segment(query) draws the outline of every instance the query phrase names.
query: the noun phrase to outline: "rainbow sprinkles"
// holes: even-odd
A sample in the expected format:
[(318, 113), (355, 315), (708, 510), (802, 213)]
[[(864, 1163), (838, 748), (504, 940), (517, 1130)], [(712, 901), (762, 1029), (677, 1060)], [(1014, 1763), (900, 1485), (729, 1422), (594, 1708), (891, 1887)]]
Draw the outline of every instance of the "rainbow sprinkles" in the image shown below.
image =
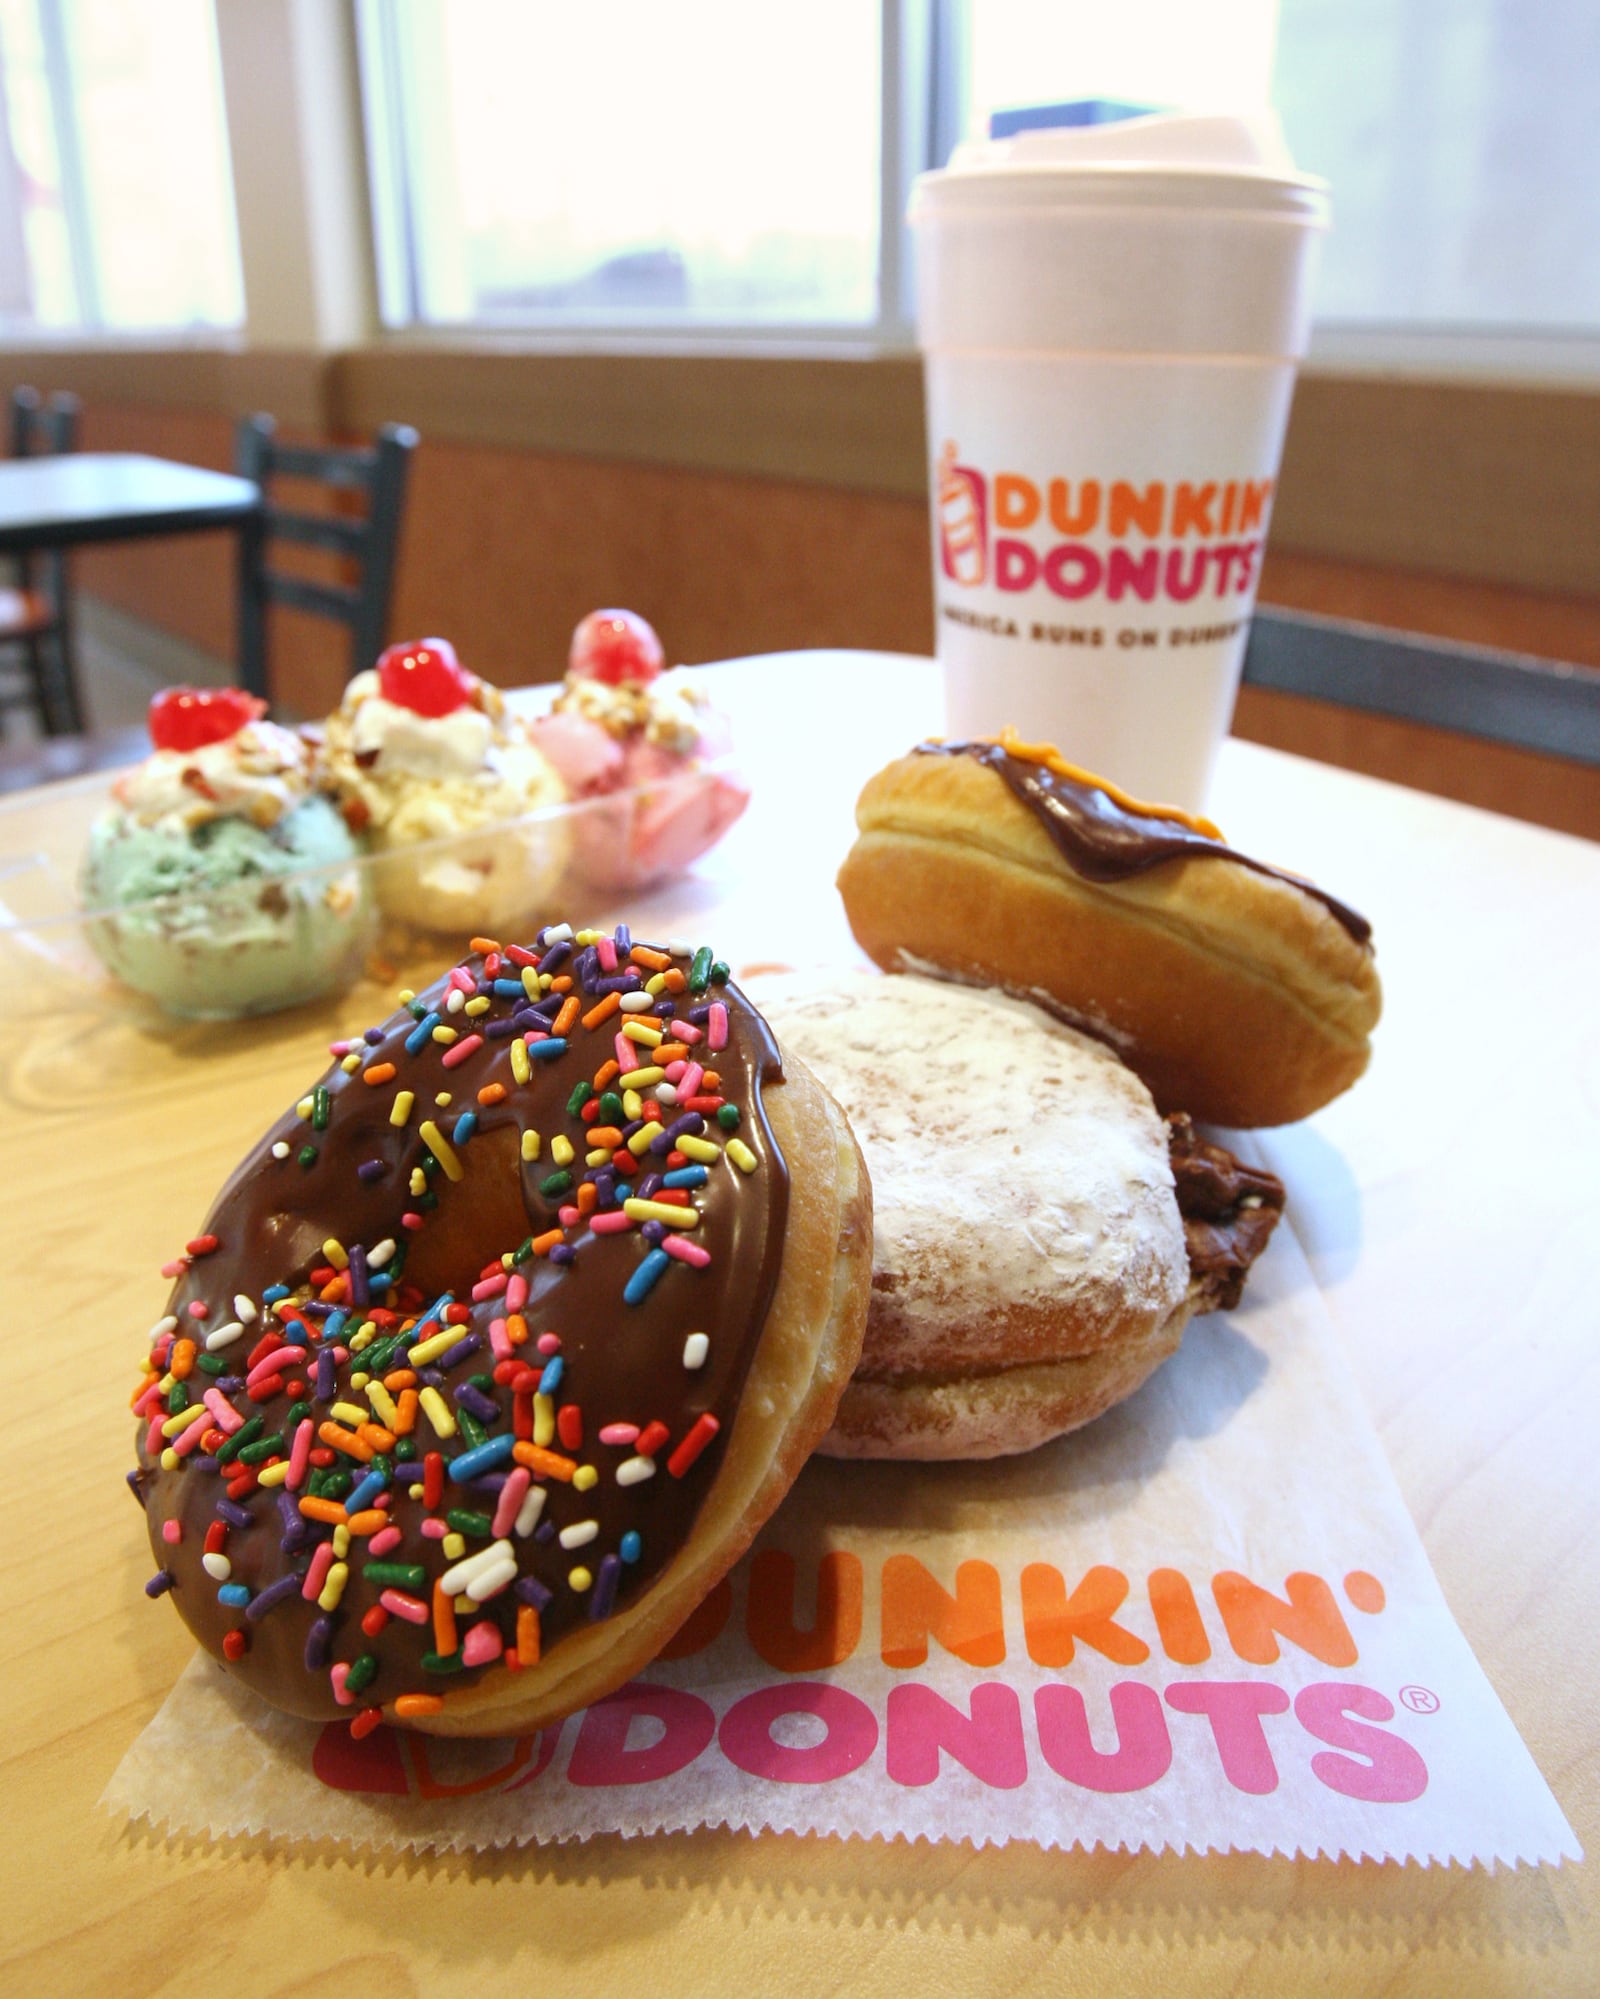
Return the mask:
[(690, 1536), (778, 1280), (790, 1175), (762, 1106), (762, 1085), (782, 1080), (777, 1044), (709, 947), (553, 924), (524, 946), (475, 937), (468, 956), (384, 1024), (332, 1045), (333, 1067), (269, 1131), (166, 1275), (176, 1280), (132, 1400), (141, 1428), (134, 1488), (161, 1564), (146, 1591), (171, 1595), (201, 1642), (277, 1704), (314, 1717), (346, 1713), (358, 1735), (383, 1718), (422, 1722), (483, 1672), (526, 1670), (568, 1631), (606, 1619), (658, 1577)]

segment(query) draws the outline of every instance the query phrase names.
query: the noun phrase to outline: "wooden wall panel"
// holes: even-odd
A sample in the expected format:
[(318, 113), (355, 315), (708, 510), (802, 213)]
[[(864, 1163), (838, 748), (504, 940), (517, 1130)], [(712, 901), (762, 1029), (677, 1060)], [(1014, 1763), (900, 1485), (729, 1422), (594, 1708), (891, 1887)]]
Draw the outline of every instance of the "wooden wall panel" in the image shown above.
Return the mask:
[(1416, 569), (1545, 591), (1600, 594), (1600, 394), (1581, 388), (1306, 374), (1296, 389), (1271, 531), (1278, 546), (1363, 563)]
[(1375, 564), (1362, 564), (1272, 547), (1266, 553), (1260, 585), (1261, 602), (1338, 618), (1431, 635), (1437, 638), (1600, 668), (1600, 596), (1549, 594), (1506, 585)]
[(426, 436), (592, 459), (739, 473), (917, 498), (926, 493), (922, 369), (916, 354), (715, 353), (564, 352), (493, 340), (405, 338), (349, 351), (334, 358), (329, 388), (331, 422), (362, 434), (389, 420), (411, 422)]
[[(235, 413), (267, 407), (289, 424), (365, 434), (387, 419), (413, 422), (428, 439), (689, 470), (707, 470), (915, 499), (924, 489), (921, 366), (915, 354), (862, 347), (850, 352), (571, 352), (515, 339), (398, 337), (337, 352), (249, 350), (224, 342), (165, 349), (141, 344), (0, 351), (0, 393), (17, 380), (75, 389), (89, 401)], [(1422, 570), (1542, 591), (1600, 595), (1600, 393), (1593, 387), (1306, 372), (1291, 417), (1273, 527), (1277, 547), (1336, 559)]]
[[(271, 406), (291, 435), (364, 435), (383, 419), (415, 420), (425, 436), (415, 462), (393, 622), (397, 637), (444, 631), (475, 669), (504, 684), (558, 676), (573, 623), (597, 604), (628, 603), (653, 618), (672, 656), (688, 661), (818, 644), (930, 650), (932, 618), (914, 363), (840, 365), (778, 358), (738, 367), (697, 356), (620, 372), (621, 406), (663, 398), (635, 461), (602, 407), (608, 358), (527, 373), (532, 356), (482, 355), (455, 382), (449, 356), (327, 357), (187, 353), (77, 354), (0, 356), (0, 394), (21, 378), (83, 394), (87, 448), (143, 451), (220, 467), (230, 463), (233, 416)], [(1593, 424), (1600, 397), (1535, 390), (1494, 392), (1486, 404), (1462, 387), (1418, 384), (1397, 402), (1357, 384), (1333, 407), (1315, 377), (1302, 384), (1262, 601), (1600, 666), (1600, 594), (1583, 594), (1598, 544), (1573, 528), (1574, 509), (1600, 471)], [(1235, 726), (1257, 740), (1600, 838), (1600, 780), (1574, 766), (1253, 689), (1244, 691)], [(79, 586), (220, 656), (232, 657), (232, 541), (217, 535), (83, 552)], [(276, 615), (275, 682), (285, 709), (315, 715), (336, 700), (346, 668), (339, 634), (295, 613)], [(1471, 581), (1438, 572), (1470, 544), (1482, 558)], [(1437, 524), (1454, 481), (1460, 544)], [(587, 425), (598, 425), (594, 456), (570, 454)], [(1518, 459), (1515, 440), (1543, 442), (1543, 461)], [(804, 441), (806, 407), (819, 411), (817, 436)], [(578, 411), (562, 411), (561, 384), (580, 396)], [(765, 422), (765, 443), (739, 440)], [(720, 366), (729, 396), (715, 407)], [(1530, 587), (1543, 574), (1564, 589)]]
[(1571, 762), (1265, 689), (1241, 688), (1232, 723), (1232, 733), (1245, 739), (1591, 839), (1600, 839), (1600, 772)]
[(307, 349), (271, 348), (248, 349), (226, 339), (178, 346), (153, 344), (131, 339), (103, 347), (66, 343), (42, 348), (0, 347), (0, 396), (9, 397), (13, 387), (25, 381), (44, 392), (71, 390), (89, 404), (141, 405), (186, 412), (209, 412), (227, 419), (260, 410), (270, 411), (284, 424), (312, 430), (327, 422), (332, 356)]
[(475, 669), (504, 684), (559, 677), (572, 627), (588, 610), (615, 603), (635, 608), (655, 622), (672, 658), (689, 661), (810, 645), (842, 645), (925, 652), (932, 646), (932, 604), (924, 503), (793, 483), (427, 442), (417, 455), (400, 567), (396, 632), (444, 631)]

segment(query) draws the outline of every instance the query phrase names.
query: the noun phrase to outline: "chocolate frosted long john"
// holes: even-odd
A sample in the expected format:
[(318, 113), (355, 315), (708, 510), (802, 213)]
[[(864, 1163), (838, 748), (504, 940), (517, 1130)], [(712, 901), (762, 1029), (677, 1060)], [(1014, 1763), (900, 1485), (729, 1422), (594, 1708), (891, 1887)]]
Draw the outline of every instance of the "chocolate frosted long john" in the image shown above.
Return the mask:
[(141, 1495), (160, 1568), (149, 1589), (173, 1595), (196, 1636), (276, 1704), (315, 1716), (428, 1713), (450, 1687), (492, 1665), (527, 1666), (567, 1631), (633, 1600), (670, 1562), (694, 1528), (778, 1281), (790, 1183), (761, 1096), (782, 1075), (776, 1042), (711, 953), (558, 927), (526, 949), (474, 940), (474, 954), (384, 1024), (333, 1050), (334, 1065), (235, 1173), (185, 1255), (139, 1391)]
[(1040, 821), (1069, 865), (1083, 878), (1098, 883), (1120, 882), (1172, 859), (1228, 859), (1260, 875), (1289, 884), (1321, 903), (1359, 945), (1370, 941), (1371, 925), (1364, 917), (1309, 881), (1239, 852), (1182, 817), (1128, 809), (1098, 784), (1066, 775), (1047, 764), (1014, 753), (1001, 742), (980, 739), (960, 742), (922, 742), (913, 753), (921, 755), (966, 755), (992, 769)]

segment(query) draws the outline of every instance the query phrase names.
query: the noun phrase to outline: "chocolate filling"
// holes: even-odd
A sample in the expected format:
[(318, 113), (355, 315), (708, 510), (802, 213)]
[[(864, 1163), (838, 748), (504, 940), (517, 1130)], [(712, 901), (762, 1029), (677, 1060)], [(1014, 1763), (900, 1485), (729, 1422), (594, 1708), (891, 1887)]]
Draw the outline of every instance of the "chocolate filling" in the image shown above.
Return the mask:
[(1248, 1166), (1225, 1148), (1201, 1139), (1187, 1114), (1167, 1116), (1168, 1146), (1192, 1279), (1197, 1289), (1196, 1312), (1234, 1309), (1240, 1302), (1247, 1273), (1264, 1248), (1283, 1211), (1286, 1196), (1283, 1183), (1272, 1173)]

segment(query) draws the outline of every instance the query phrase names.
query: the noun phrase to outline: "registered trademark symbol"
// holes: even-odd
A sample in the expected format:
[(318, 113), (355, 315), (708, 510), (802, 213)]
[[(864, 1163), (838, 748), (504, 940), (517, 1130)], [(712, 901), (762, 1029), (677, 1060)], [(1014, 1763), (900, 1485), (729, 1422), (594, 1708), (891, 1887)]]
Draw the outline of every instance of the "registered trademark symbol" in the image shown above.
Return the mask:
[(1399, 1697), (1403, 1705), (1414, 1713), (1426, 1715), (1436, 1713), (1441, 1705), (1439, 1697), (1428, 1688), (1418, 1685), (1407, 1685), (1401, 1688)]

